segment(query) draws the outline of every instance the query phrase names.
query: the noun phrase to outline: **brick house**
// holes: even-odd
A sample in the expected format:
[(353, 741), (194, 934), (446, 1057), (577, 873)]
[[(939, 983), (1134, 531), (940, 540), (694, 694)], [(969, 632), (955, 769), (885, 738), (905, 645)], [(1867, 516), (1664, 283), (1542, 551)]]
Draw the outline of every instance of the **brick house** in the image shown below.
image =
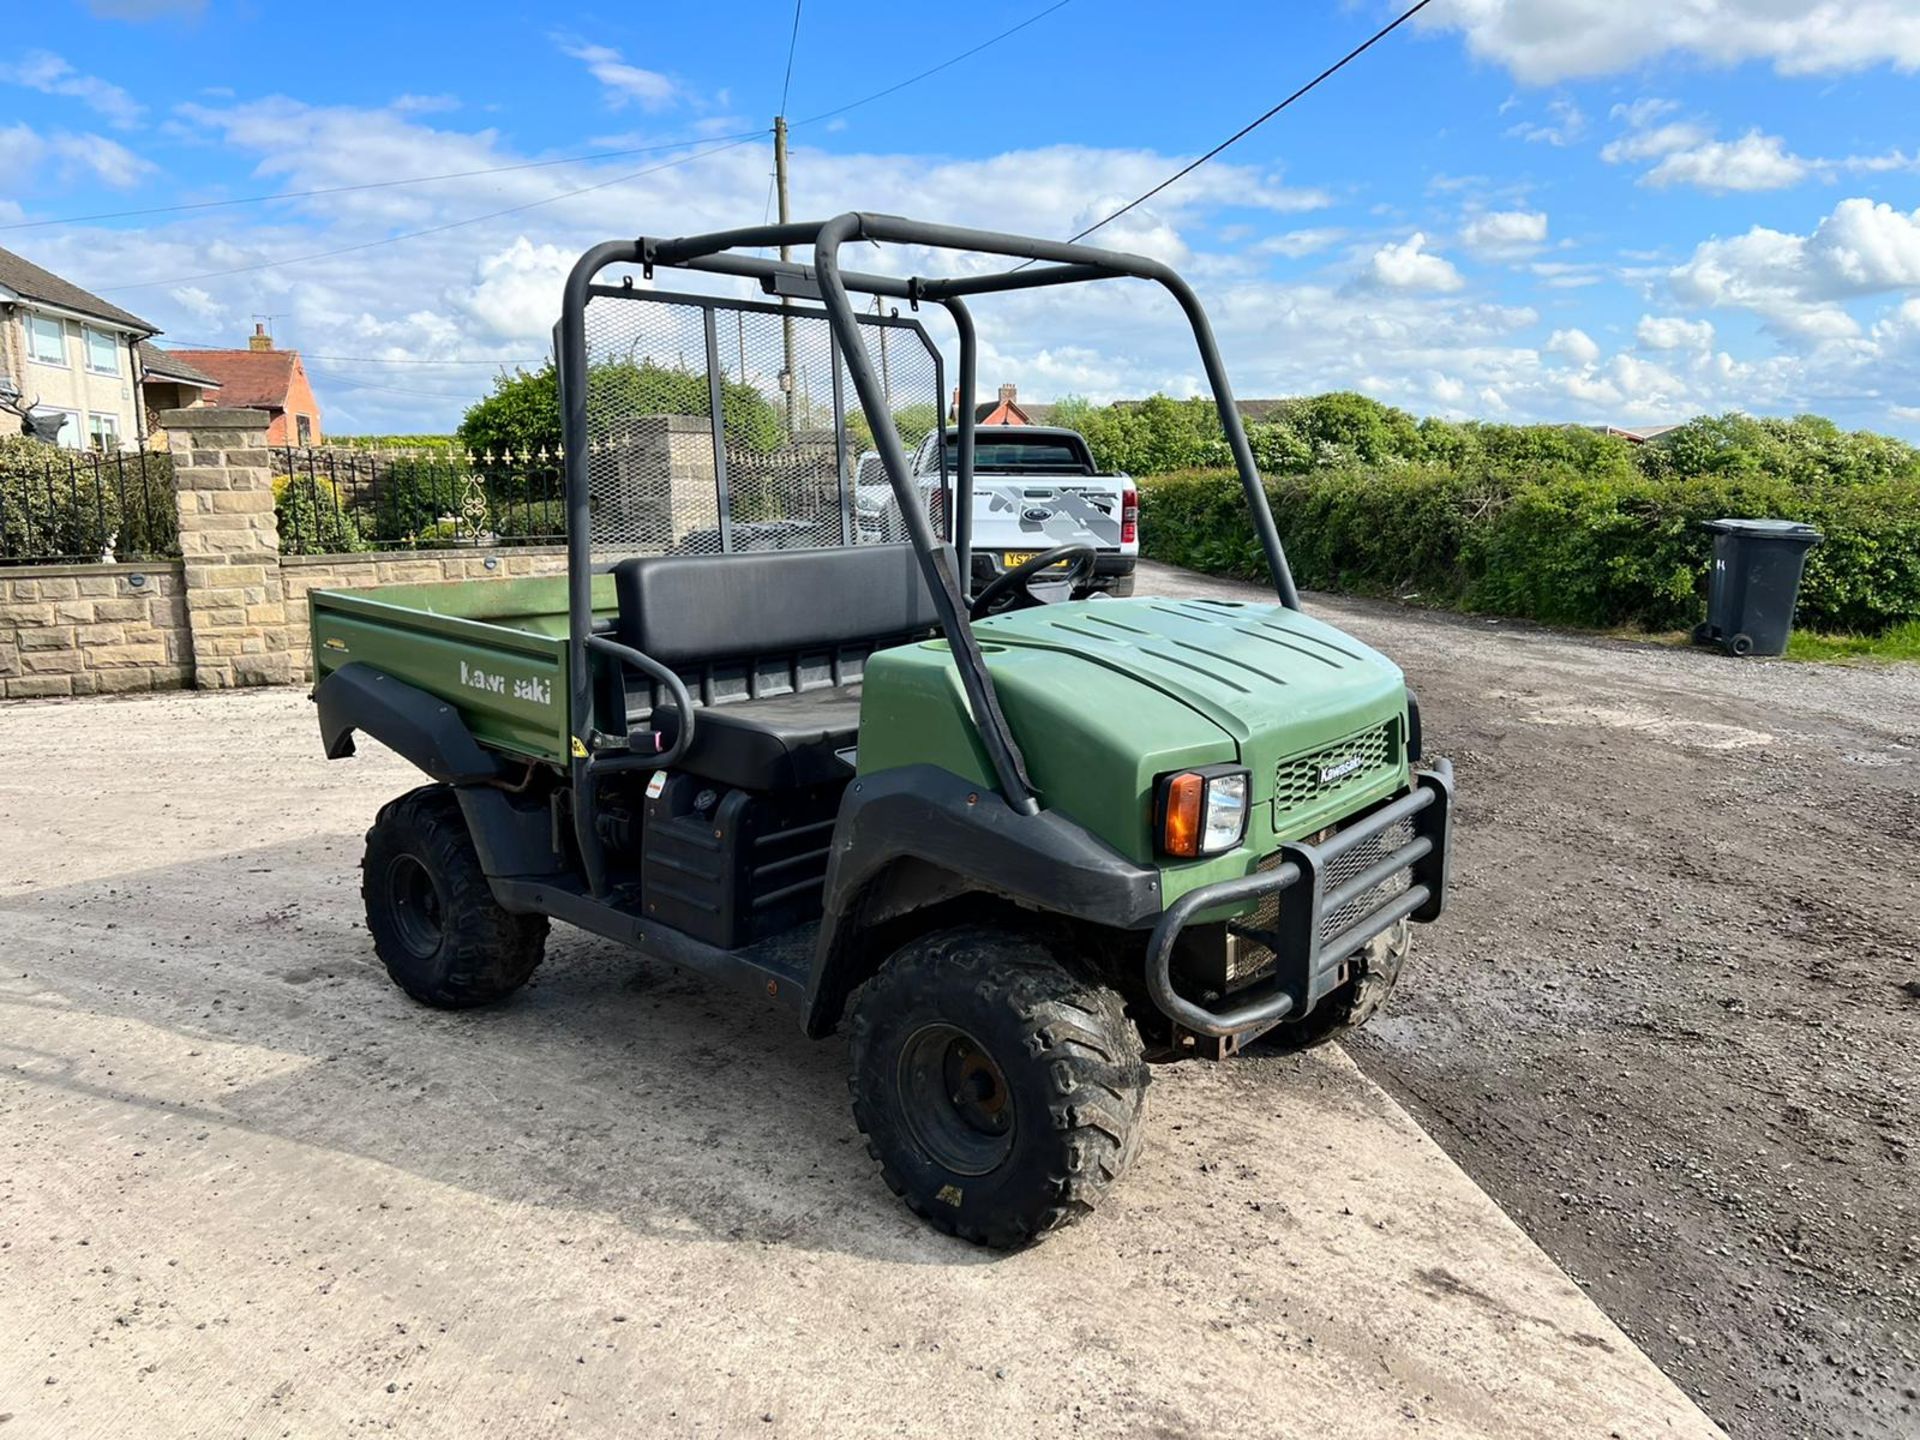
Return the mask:
[[(1027, 425), (1039, 423), (1018, 401), (1016, 385), (1003, 384), (998, 387), (998, 398), (994, 401), (976, 403), (975, 410), (976, 424), (980, 426), (1009, 425)], [(959, 391), (955, 388), (949, 410), (949, 422), (958, 418)]]
[(155, 326), (9, 251), (0, 248), (0, 436), (23, 433), (23, 411), (32, 414), (37, 432), (64, 447), (116, 450), (140, 443), (145, 434), (137, 351), (158, 332)]
[(218, 403), (222, 406), (255, 409), (267, 412), (271, 418), (267, 436), (273, 447), (318, 445), (323, 439), (321, 410), (297, 351), (276, 349), (264, 325), (257, 324), (246, 349), (169, 351), (169, 358), (188, 365), (212, 378), (218, 385)]

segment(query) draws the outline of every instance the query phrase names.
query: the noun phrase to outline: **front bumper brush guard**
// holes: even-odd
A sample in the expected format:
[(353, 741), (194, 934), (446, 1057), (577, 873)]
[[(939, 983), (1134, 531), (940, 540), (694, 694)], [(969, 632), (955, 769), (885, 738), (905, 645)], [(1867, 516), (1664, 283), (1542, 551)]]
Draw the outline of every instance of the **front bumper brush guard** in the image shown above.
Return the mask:
[[(1208, 1037), (1244, 1040), (1292, 1016), (1302, 1017), (1334, 986), (1333, 977), (1348, 958), (1404, 918), (1426, 923), (1441, 915), (1446, 888), (1453, 775), (1449, 761), (1439, 758), (1430, 769), (1414, 773), (1411, 789), (1351, 824), (1320, 845), (1298, 843), (1281, 846), (1282, 863), (1271, 870), (1202, 886), (1181, 896), (1158, 920), (1147, 945), (1146, 980), (1155, 1005), (1179, 1028)], [(1277, 959), (1272, 977), (1235, 997), (1232, 1009), (1216, 1010), (1178, 994), (1170, 971), (1178, 936), (1197, 913), (1251, 902), (1286, 891), (1274, 933), (1260, 935)], [(1333, 860), (1403, 820), (1412, 820), (1413, 839), (1329, 891), (1323, 880)], [(1409, 871), (1409, 887), (1331, 937), (1321, 937), (1322, 920), (1403, 870)]]

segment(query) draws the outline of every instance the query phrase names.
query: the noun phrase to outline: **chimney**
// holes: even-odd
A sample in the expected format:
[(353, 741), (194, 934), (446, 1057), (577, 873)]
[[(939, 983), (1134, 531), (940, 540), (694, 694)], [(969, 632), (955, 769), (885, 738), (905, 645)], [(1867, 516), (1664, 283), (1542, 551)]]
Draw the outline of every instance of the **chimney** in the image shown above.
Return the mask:
[(1017, 387), (1013, 384), (1002, 384), (999, 388), (998, 396), (1000, 404), (1004, 406), (1014, 406), (1017, 402)]
[(253, 352), (268, 352), (274, 349), (272, 337), (267, 333), (265, 322), (256, 322), (254, 334), (249, 338), (248, 349)]

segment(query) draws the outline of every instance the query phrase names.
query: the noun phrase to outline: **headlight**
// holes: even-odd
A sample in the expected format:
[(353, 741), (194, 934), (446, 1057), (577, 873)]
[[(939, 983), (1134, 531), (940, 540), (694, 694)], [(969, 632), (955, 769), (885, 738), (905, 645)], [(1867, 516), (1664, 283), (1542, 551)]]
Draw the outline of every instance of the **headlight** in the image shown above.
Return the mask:
[(1155, 829), (1160, 850), (1170, 855), (1189, 858), (1223, 852), (1240, 844), (1246, 832), (1250, 798), (1250, 773), (1245, 767), (1220, 765), (1163, 776), (1156, 789)]

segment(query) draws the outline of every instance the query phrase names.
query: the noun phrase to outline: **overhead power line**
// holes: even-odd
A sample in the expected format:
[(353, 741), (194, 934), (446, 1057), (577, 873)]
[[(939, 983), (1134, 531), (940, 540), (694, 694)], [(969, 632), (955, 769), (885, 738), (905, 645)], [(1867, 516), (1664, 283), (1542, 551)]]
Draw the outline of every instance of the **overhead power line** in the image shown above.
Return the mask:
[(785, 116), (791, 85), (803, 0), (795, 0), (793, 19), (780, 102), (777, 113)]
[(487, 176), (525, 170), (604, 161), (705, 145), (719, 141), (749, 140), (767, 133), (765, 129), (722, 136), (524, 162), (423, 176), (272, 193), (260, 195), (130, 209), (61, 218), (11, 222), (0, 226), (0, 232), (242, 206), (284, 200), (310, 198)]
[(840, 115), (895, 93), (941, 72), (1006, 39), (1070, 4), (1072, 0), (1057, 1), (1015, 25), (932, 67), (900, 81), (893, 85), (848, 103), (793, 122), (789, 128), (808, 125)]
[(1270, 120), (1353, 61), (1429, 5), (1434, 0), (1419, 0), (1415, 4), (1271, 108), (1202, 155), (1110, 214), (1072, 236), (1068, 243), (1078, 242), (1150, 199), (1209, 161)]

